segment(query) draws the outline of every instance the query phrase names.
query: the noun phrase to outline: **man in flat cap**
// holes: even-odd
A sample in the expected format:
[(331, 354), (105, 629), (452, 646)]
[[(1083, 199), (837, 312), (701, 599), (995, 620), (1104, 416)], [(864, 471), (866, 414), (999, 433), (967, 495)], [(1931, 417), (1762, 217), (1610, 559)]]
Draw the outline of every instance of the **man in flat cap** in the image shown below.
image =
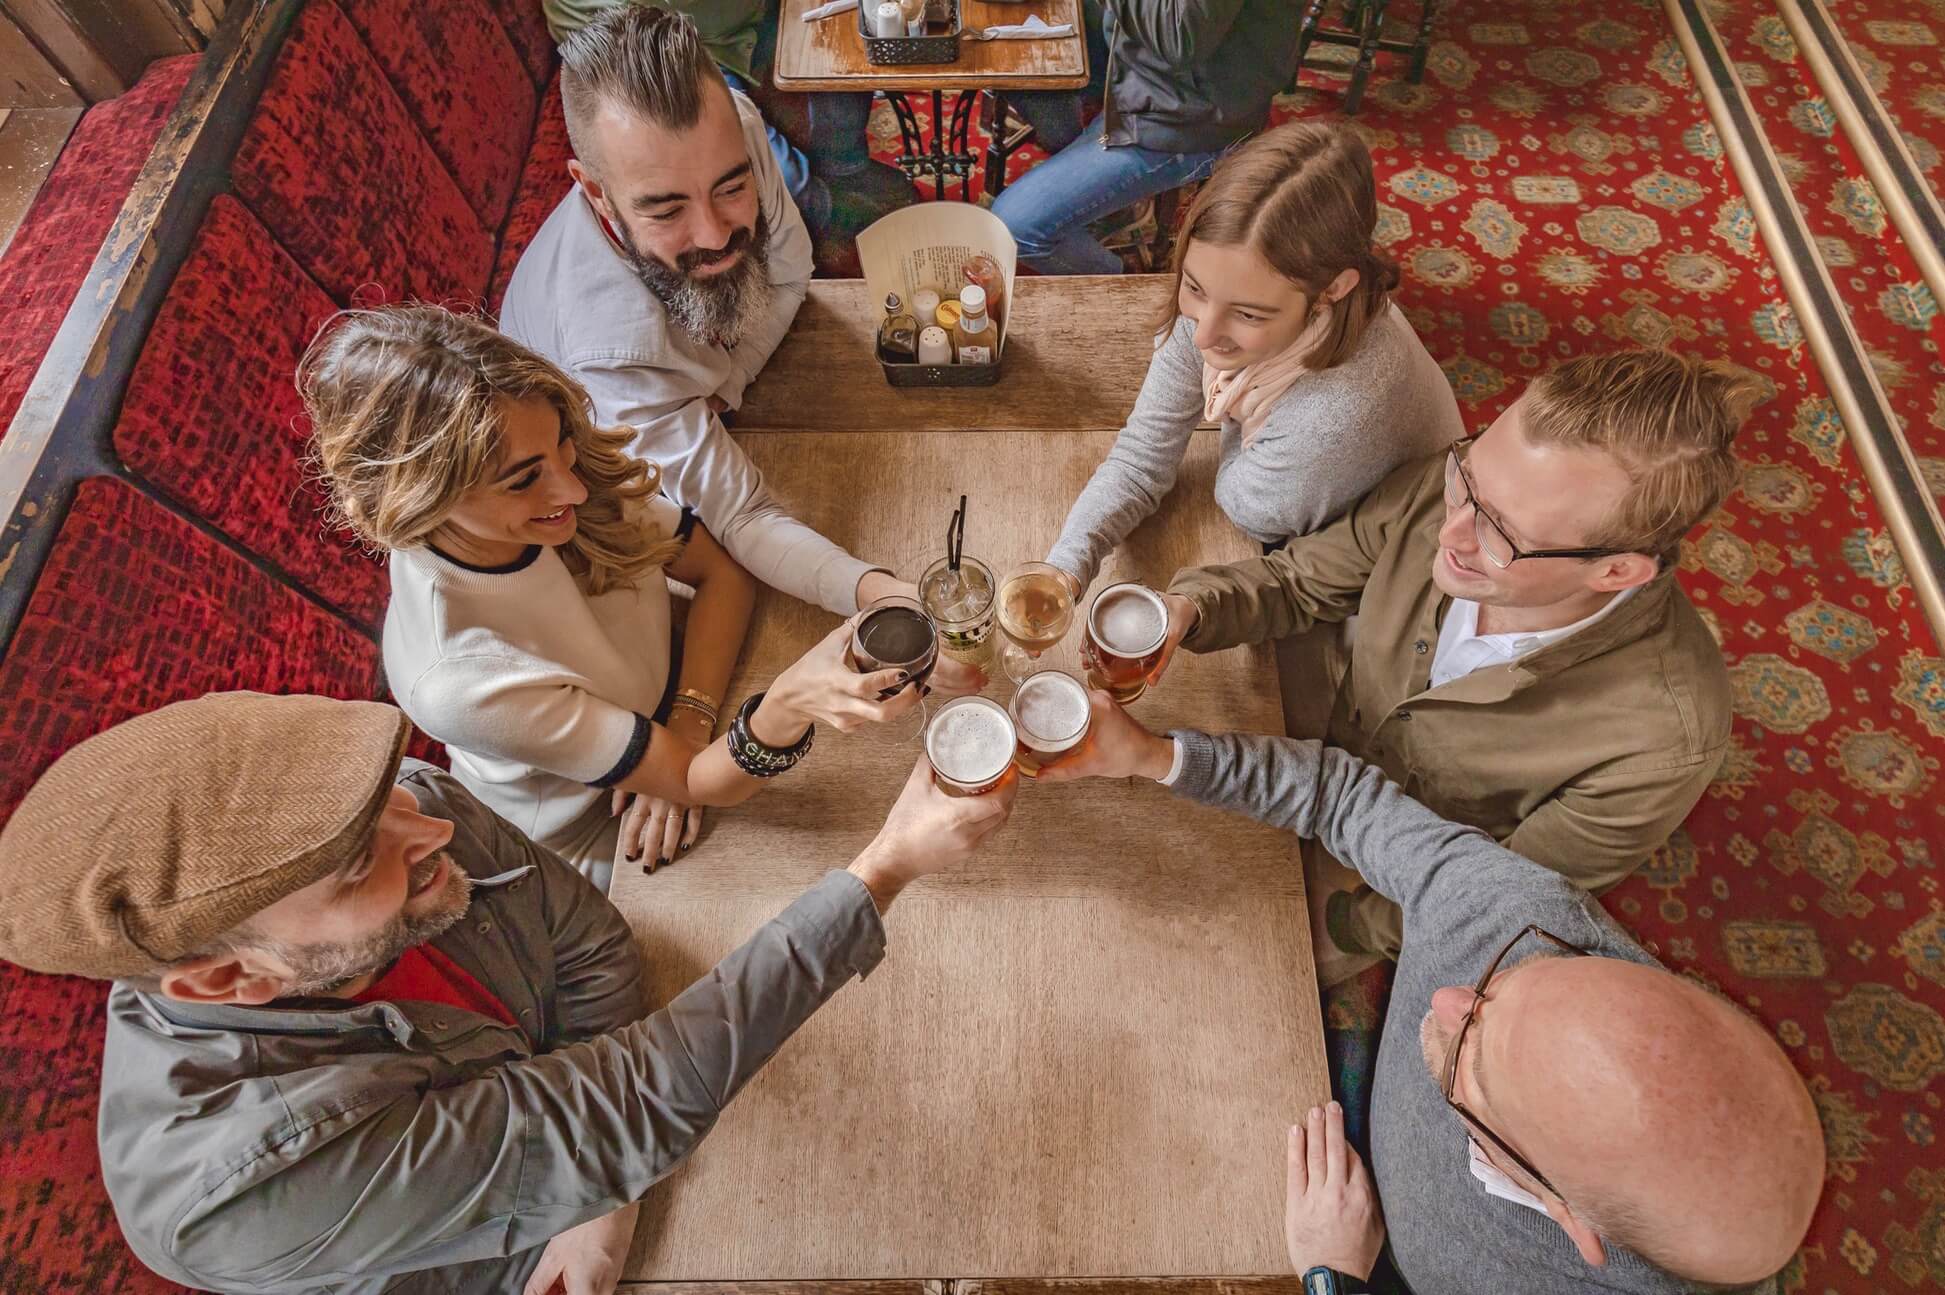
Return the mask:
[(428, 764), (401, 760), (409, 726), (398, 710), (374, 703), (230, 693), (175, 704), (81, 743), (47, 771), (0, 832), (0, 956), (36, 970), (117, 980), (110, 998), (99, 1129), (104, 1178), (130, 1246), (171, 1281), (223, 1291), (603, 1293), (614, 1289), (641, 1195), (694, 1149), (728, 1102), (820, 1004), (884, 957), (882, 914), (907, 882), (966, 858), (1009, 815), (1014, 787), (980, 798), (946, 798), (921, 760), (878, 835), (845, 872), (831, 872), (661, 1011), (648, 1014), (638, 952), (622, 919), (605, 898)]

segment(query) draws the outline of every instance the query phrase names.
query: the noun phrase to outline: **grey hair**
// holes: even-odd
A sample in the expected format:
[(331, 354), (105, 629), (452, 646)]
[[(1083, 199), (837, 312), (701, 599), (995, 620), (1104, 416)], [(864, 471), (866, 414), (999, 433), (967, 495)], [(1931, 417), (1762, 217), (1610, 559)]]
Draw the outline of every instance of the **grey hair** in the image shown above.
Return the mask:
[(708, 85), (726, 86), (693, 21), (686, 15), (644, 4), (632, 3), (611, 7), (560, 45), (561, 89), (566, 127), (575, 157), (585, 166), (597, 169), (591, 125), (603, 102), (618, 105), (649, 124), (679, 130), (691, 129), (700, 119)]

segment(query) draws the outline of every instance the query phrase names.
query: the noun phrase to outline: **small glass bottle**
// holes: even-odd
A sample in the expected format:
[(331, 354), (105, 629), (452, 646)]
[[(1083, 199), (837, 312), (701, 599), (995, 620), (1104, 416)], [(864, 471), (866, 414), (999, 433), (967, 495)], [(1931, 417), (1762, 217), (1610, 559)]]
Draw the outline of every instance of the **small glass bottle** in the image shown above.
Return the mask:
[(1004, 273), (996, 258), (990, 254), (981, 252), (974, 255), (965, 262), (962, 276), (967, 284), (976, 284), (986, 293), (986, 314), (997, 333), (1003, 331), (1006, 305)]
[(961, 317), (954, 331), (954, 350), (956, 363), (969, 365), (992, 364), (995, 358), (994, 333), (986, 313), (986, 298), (984, 290), (974, 283), (962, 289), (960, 297)]
[(887, 295), (885, 303), (886, 317), (881, 325), (878, 336), (879, 359), (884, 363), (909, 364), (917, 362), (917, 321), (903, 310), (899, 297), (895, 293)]

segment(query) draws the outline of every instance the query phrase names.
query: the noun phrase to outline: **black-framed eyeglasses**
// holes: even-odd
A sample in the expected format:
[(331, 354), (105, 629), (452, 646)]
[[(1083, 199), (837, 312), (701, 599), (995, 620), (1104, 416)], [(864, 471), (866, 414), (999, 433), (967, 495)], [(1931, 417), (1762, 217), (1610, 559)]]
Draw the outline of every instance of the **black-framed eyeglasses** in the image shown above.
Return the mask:
[(1533, 923), (1523, 928), (1499, 950), (1475, 985), (1473, 999), (1447, 1059), (1441, 1092), (1447, 1104), (1475, 1133), (1488, 1141), (1544, 1189), (1563, 1200), (1564, 1196), (1524, 1157), (1453, 1096), (1458, 1068), (1465, 1040), (1475, 1020), (1489, 983), (1512, 950), (1528, 935), (1536, 936), (1570, 956), (1591, 956), (1590, 951), (1553, 934)]
[(1633, 550), (1602, 547), (1556, 548), (1534, 550), (1521, 550), (1492, 517), (1479, 507), (1473, 485), (1462, 461), (1471, 444), (1471, 438), (1462, 438), (1449, 447), (1445, 470), (1444, 500), (1449, 508), (1469, 507), (1473, 513), (1475, 538), (1479, 548), (1496, 567), (1504, 569), (1521, 559), (1556, 558), (1587, 559), (1622, 555)]

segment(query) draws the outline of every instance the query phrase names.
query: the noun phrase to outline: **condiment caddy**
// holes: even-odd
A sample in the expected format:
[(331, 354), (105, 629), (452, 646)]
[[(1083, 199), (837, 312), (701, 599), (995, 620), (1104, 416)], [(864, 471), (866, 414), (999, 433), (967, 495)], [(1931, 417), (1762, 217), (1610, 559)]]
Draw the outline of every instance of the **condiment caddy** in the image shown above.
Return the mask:
[(997, 384), (1002, 367), (1016, 250), (1006, 226), (988, 211), (968, 203), (919, 203), (888, 215), (859, 235), (858, 246), (866, 282), (878, 307), (871, 334), (878, 362), (889, 385), (896, 387), (977, 387)]
[(893, 66), (950, 63), (959, 59), (961, 29), (959, 0), (859, 0), (858, 26), (869, 64), (881, 66)]

